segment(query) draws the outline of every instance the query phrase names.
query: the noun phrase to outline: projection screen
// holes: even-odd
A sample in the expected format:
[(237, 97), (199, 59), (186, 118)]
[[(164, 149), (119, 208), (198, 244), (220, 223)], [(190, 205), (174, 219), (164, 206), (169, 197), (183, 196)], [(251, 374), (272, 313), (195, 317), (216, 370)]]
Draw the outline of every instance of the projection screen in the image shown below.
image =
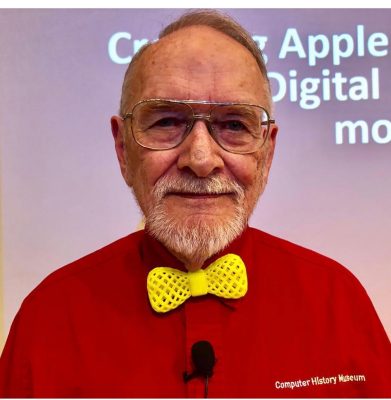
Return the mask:
[[(156, 39), (161, 28), (184, 10), (176, 9), (48, 9), (22, 10), (2, 9), (0, 13), (0, 37), (1, 221), (0, 243), (3, 338), (7, 335), (11, 322), (23, 299), (43, 278), (56, 269), (138, 229), (141, 215), (130, 191), (122, 180), (116, 158), (109, 123), (110, 116), (117, 113), (123, 75), (132, 56), (145, 42)], [(389, 335), (391, 331), (391, 247), (390, 243), (391, 165), (391, 62), (390, 57), (391, 11), (386, 9), (225, 9), (247, 28), (265, 54), (275, 105), (274, 116), (280, 128), (275, 157), (268, 186), (251, 219), (251, 225), (329, 256), (345, 265), (358, 277), (368, 292)]]

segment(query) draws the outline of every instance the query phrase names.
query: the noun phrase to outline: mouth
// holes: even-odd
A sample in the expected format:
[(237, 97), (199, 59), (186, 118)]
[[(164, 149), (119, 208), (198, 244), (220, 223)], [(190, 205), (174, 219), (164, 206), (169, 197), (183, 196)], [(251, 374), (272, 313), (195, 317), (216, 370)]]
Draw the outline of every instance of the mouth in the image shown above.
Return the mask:
[(215, 199), (219, 198), (223, 196), (234, 196), (234, 192), (218, 193), (206, 193), (208, 192), (203, 193), (183, 192), (170, 192), (166, 194), (166, 197), (171, 196), (175, 196), (180, 197), (186, 199), (205, 200), (208, 199)]

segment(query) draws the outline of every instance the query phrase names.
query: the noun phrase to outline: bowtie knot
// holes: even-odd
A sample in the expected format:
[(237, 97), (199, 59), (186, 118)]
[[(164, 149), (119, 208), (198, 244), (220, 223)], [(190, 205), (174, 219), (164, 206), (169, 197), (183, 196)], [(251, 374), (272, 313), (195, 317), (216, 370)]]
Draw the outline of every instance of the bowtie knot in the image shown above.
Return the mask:
[(173, 268), (165, 267), (157, 267), (150, 271), (147, 278), (147, 287), (149, 299), (154, 310), (158, 312), (163, 313), (174, 309), (180, 305), (192, 296), (201, 296), (209, 293), (223, 298), (236, 299), (242, 297), (246, 294), (248, 287), (246, 269), (242, 260), (238, 255), (232, 254), (228, 254), (211, 263), (206, 269), (202, 269), (192, 272), (184, 272)]

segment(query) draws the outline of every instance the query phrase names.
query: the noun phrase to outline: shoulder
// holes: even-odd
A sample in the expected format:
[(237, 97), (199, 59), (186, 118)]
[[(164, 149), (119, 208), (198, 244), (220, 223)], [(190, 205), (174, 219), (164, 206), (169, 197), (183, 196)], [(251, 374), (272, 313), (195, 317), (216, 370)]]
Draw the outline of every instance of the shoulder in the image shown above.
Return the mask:
[(65, 290), (69, 292), (76, 289), (85, 282), (92, 282), (96, 279), (101, 281), (105, 279), (109, 286), (111, 277), (115, 277), (119, 270), (127, 263), (127, 259), (136, 259), (139, 251), (139, 246), (143, 236), (143, 231), (138, 231), (120, 239), (77, 260), (56, 270), (46, 277), (26, 298), (22, 304), (25, 305), (45, 295), (57, 293), (58, 295)]
[[(266, 282), (263, 289), (272, 295), (276, 303), (282, 305), (287, 309), (306, 311), (306, 315), (312, 315), (318, 322), (322, 320), (325, 329), (330, 329), (330, 321), (334, 321), (335, 330), (340, 332), (340, 327), (344, 327), (346, 331), (357, 337), (354, 331), (360, 330), (362, 326), (376, 326), (376, 332), (382, 337), (381, 341), (387, 342), (385, 333), (372, 302), (368, 295), (366, 290), (354, 274), (338, 262), (328, 257), (288, 241), (250, 227), (253, 243), (253, 259), (257, 259), (254, 276), (257, 282)], [(317, 311), (313, 315), (313, 309)]]
[(277, 269), (280, 273), (291, 277), (294, 275), (299, 276), (305, 281), (313, 280), (318, 282), (324, 279), (326, 280), (320, 283), (328, 284), (332, 281), (363, 289), (360, 283), (350, 270), (338, 262), (322, 254), (289, 241), (272, 235), (254, 228), (249, 228), (254, 250), (266, 260), (268, 265), (275, 270)]

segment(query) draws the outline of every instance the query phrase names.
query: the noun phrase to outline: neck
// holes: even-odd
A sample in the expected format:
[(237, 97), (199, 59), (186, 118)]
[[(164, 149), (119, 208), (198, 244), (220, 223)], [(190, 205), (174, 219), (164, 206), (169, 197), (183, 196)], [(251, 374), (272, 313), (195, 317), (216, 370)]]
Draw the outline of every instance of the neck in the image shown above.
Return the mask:
[(189, 258), (184, 255), (168, 249), (170, 252), (172, 254), (179, 260), (183, 263), (185, 267), (189, 272), (193, 272), (198, 270), (201, 269), (205, 262), (205, 261), (210, 257), (204, 254), (198, 254), (194, 255), (194, 257)]

